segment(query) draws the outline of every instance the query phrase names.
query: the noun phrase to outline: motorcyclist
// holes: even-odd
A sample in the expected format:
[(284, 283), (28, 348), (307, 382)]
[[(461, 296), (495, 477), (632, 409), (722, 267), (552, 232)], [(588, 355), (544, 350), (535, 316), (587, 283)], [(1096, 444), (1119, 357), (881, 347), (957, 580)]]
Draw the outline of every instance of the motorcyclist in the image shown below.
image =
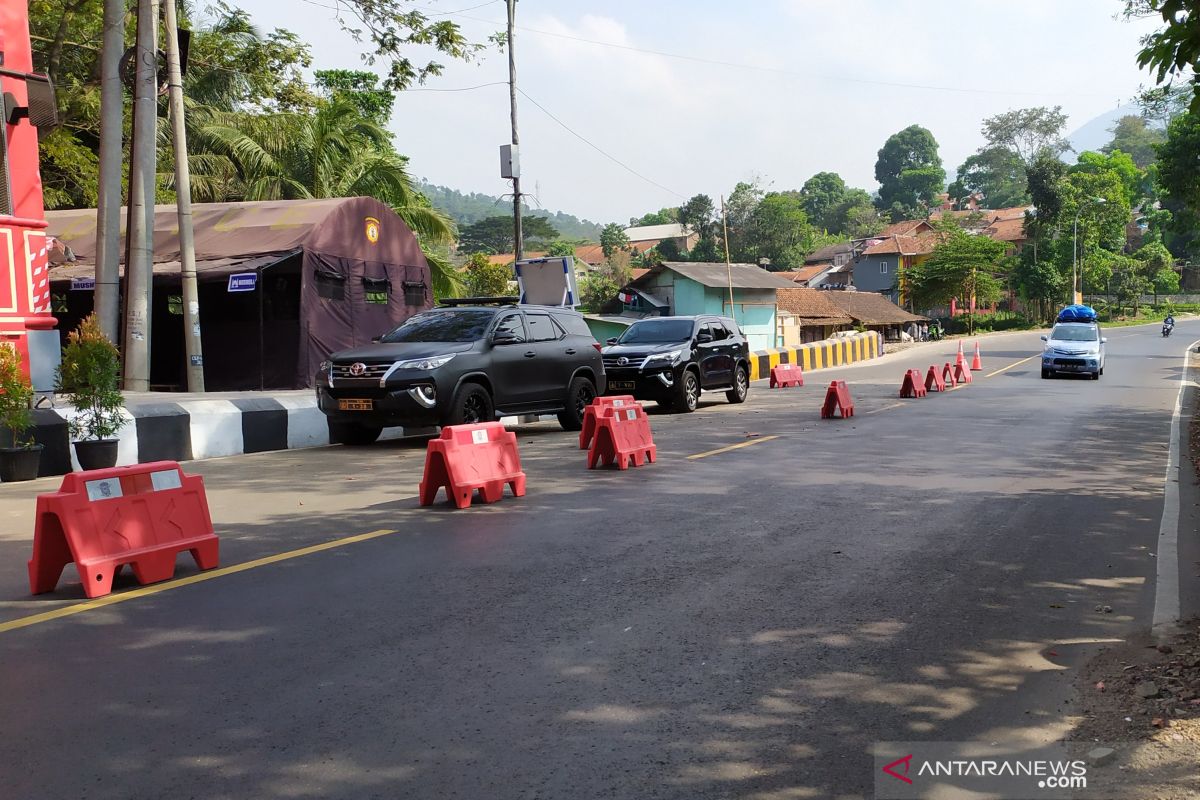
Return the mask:
[(1169, 313), (1164, 320), (1164, 325), (1169, 327), (1173, 327), (1175, 323), (1174, 317)]

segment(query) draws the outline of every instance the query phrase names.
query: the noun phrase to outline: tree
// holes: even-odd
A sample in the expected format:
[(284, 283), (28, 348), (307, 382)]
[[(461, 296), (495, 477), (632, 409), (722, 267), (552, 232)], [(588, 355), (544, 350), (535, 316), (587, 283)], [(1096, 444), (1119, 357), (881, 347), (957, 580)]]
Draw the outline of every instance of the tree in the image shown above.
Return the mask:
[[(719, 234), (716, 222), (716, 209), (712, 199), (708, 195), (698, 194), (691, 198), (679, 209), (678, 220), (685, 228), (698, 236), (697, 242), (686, 255), (688, 259), (703, 262), (723, 261), (718, 244)], [(678, 253), (680, 259), (686, 256), (682, 253)]]
[(1080, 154), (1077, 164), (1069, 167), (1068, 174), (1082, 173), (1097, 174), (1109, 172), (1118, 176), (1125, 190), (1127, 206), (1134, 207), (1144, 196), (1144, 172), (1138, 168), (1129, 154), (1122, 151), (1116, 150), (1107, 155), (1090, 151), (1086, 151)]
[(679, 208), (663, 208), (658, 211), (645, 214), (639, 218), (630, 218), (630, 227), (649, 226), (675, 223), (679, 221)]
[(864, 238), (876, 235), (886, 226), (868, 196), (867, 203), (857, 203), (846, 210), (845, 228), (842, 234), (853, 239)]
[(600, 242), (603, 253), (606, 259), (611, 259), (619, 251), (629, 250), (630, 241), (623, 228), (618, 223), (609, 223), (601, 230)]
[(1008, 148), (1027, 166), (1032, 165), (1039, 155), (1046, 153), (1057, 157), (1070, 150), (1070, 143), (1060, 135), (1068, 119), (1059, 106), (1053, 108), (1039, 107), (1010, 111), (983, 120), (981, 131), (991, 146)]
[[(407, 169), (407, 160), (393, 150), (390, 135), (378, 124), (361, 116), (355, 106), (343, 100), (332, 100), (310, 113), (284, 112), (262, 115), (223, 113), (210, 115), (195, 137), (196, 149), (228, 161), (236, 171), (239, 187), (237, 196), (223, 199), (266, 200), (372, 196), (389, 205), (419, 238), (432, 270), (435, 295), (450, 296), (456, 291), (457, 275), (436, 251), (438, 245), (447, 245), (454, 237), (453, 223), (417, 191)], [(204, 172), (194, 172), (193, 187), (203, 189), (206, 185)]]
[(510, 295), (509, 283), (513, 276), (511, 266), (491, 263), (487, 254), (475, 253), (469, 256), (464, 266), (466, 291), (470, 297), (494, 297)]
[(314, 78), (324, 97), (332, 101), (345, 101), (357, 108), (360, 115), (381, 125), (386, 125), (390, 119), (396, 95), (391, 91), (375, 87), (380, 78), (372, 72), (353, 70), (314, 70)]
[[(513, 217), (499, 215), (486, 218), (463, 228), (460, 234), (459, 243), (460, 249), (497, 254), (514, 252), (513, 225)], [(558, 233), (544, 217), (531, 216), (522, 218), (523, 229), (522, 234), (527, 245), (532, 241), (548, 241), (557, 238)]]
[(1193, 91), (1191, 106), (1192, 113), (1200, 113), (1200, 87), (1194, 69), (1200, 61), (1200, 16), (1195, 11), (1194, 0), (1126, 0), (1125, 17), (1129, 18), (1159, 15), (1165, 26), (1142, 38), (1142, 48), (1138, 54), (1138, 66), (1144, 68), (1149, 67), (1155, 74), (1156, 83), (1161, 84), (1169, 80), (1180, 79), (1191, 84)]
[(1145, 169), (1156, 160), (1155, 145), (1160, 144), (1165, 140), (1165, 132), (1148, 126), (1142, 117), (1127, 115), (1120, 118), (1110, 130), (1113, 134), (1113, 139), (1100, 150), (1105, 154), (1111, 154), (1116, 151), (1128, 152), (1138, 169)]
[(875, 178), (881, 184), (876, 206), (883, 212), (891, 215), (893, 221), (904, 218), (924, 217), (945, 185), (945, 174), (938, 152), (937, 142), (928, 130), (917, 125), (913, 125), (889, 137), (879, 152), (875, 168)]
[(1167, 195), (1192, 209), (1200, 209), (1200, 166), (1195, 155), (1200, 151), (1200, 113), (1191, 112), (1175, 118), (1168, 127), (1166, 142), (1157, 147), (1158, 157), (1158, 182)]
[(1059, 159), (1049, 153), (1044, 152), (1036, 158), (1027, 171), (1028, 192), (1036, 211), (1036, 225), (1041, 226), (1052, 226), (1056, 224), (1062, 209), (1061, 182), (1067, 171), (1067, 166)]
[(842, 220), (837, 219), (837, 214), (846, 200), (848, 189), (843, 179), (835, 172), (819, 172), (808, 179), (800, 190), (803, 207), (809, 221), (818, 228), (833, 232)]
[(1180, 275), (1172, 269), (1161, 269), (1153, 274), (1150, 279), (1151, 283), (1156, 294), (1178, 294), (1181, 288)]
[(999, 299), (1003, 284), (1000, 277), (1007, 248), (1006, 243), (993, 240), (987, 237), (970, 235), (955, 225), (942, 227), (942, 240), (925, 261), (902, 270), (902, 279), (907, 282), (916, 307), (929, 307), (949, 304), (952, 299), (966, 300), (972, 299), (982, 304)]
[(743, 243), (744, 255), (739, 258), (756, 262), (767, 258), (771, 270), (787, 270), (803, 266), (805, 257), (812, 249), (813, 231), (803, 207), (803, 202), (796, 192), (778, 193), (767, 193), (753, 210)]
[(573, 257), (575, 254), (576, 243), (562, 240), (558, 240), (550, 243), (547, 249), (547, 255), (553, 257)]
[(1027, 176), (1025, 164), (1015, 152), (1005, 147), (989, 146), (968, 157), (958, 169), (956, 181), (950, 185), (948, 191), (952, 200), (957, 200), (976, 193), (982, 194), (987, 207), (995, 209), (1023, 205), (1029, 201)]

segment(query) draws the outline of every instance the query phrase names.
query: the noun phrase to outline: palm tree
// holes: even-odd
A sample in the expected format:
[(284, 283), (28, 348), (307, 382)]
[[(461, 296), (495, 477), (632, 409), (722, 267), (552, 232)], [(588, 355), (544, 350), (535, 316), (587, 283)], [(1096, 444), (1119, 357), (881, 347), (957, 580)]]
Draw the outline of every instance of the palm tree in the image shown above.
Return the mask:
[[(391, 206), (417, 236), (431, 268), (434, 294), (441, 297), (454, 296), (462, 283), (456, 272), (441, 252), (456, 236), (452, 219), (433, 207), (416, 188), (404, 157), (394, 151), (389, 133), (374, 121), (364, 118), (355, 106), (345, 101), (335, 100), (322, 103), (314, 113), (282, 112), (262, 115), (206, 110), (197, 115), (191, 164), (194, 193), (206, 199), (241, 200), (299, 199), (371, 196)], [(232, 176), (236, 176), (236, 186), (229, 185)]]

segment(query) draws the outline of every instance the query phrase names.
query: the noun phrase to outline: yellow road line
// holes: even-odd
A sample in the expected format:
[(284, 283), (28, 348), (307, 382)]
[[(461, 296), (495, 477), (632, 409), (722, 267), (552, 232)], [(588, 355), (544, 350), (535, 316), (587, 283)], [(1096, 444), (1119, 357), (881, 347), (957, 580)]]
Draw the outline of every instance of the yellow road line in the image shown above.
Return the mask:
[(759, 438), (724, 447), (709, 451), (687, 456), (688, 460), (695, 460), (732, 451), (779, 438), (778, 434)]
[(116, 604), (276, 563), (392, 534), (398, 531), (389, 529), (381, 529), (256, 559), (227, 567), (215, 569), (175, 580), (149, 585), (128, 591), (109, 595), (38, 614), (31, 615), (0, 623), (0, 633), (6, 632)]
[(863, 416), (879, 413), (888, 410), (905, 406), (907, 404), (898, 402), (874, 410), (863, 413)]
[(1008, 365), (1002, 368), (987, 374), (983, 377), (990, 377), (994, 376), (1039, 357), (1039, 355), (1034, 355)]

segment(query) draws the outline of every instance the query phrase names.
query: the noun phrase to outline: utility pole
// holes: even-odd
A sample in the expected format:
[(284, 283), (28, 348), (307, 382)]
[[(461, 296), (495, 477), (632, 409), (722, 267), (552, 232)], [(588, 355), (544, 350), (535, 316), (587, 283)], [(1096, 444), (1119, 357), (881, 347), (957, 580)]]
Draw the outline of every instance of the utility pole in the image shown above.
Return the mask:
[(150, 352), (154, 214), (156, 179), (157, 54), (158, 0), (138, 0), (135, 54), (136, 71), (132, 144), (133, 154), (130, 165), (130, 220), (127, 234), (129, 242), (126, 270), (126, 295), (124, 349), (125, 362), (124, 387), (127, 391), (148, 391), (150, 378)]
[(110, 341), (116, 343), (119, 338), (119, 308), (120, 210), (122, 203), (121, 176), (123, 125), (123, 93), (119, 71), (120, 60), (124, 46), (125, 4), (122, 0), (104, 0), (101, 60), (101, 111), (97, 216), (96, 276), (94, 295), (94, 307), (101, 330)]
[(164, 36), (166, 44), (170, 117), (174, 150), (176, 199), (179, 233), (185, 349), (187, 358), (186, 371), (188, 392), (205, 392), (200, 319), (191, 204), (190, 172), (185, 125), (185, 113), (177, 18), (176, 0), (164, 0)]
[(720, 198), (725, 258), (727, 269), (727, 280), (729, 296), (730, 312), (730, 316), (736, 323), (736, 314), (734, 304), (734, 297), (731, 264), (728, 240), (727, 216), (723, 194)]
[[(515, 160), (519, 145), (517, 110), (516, 70), (514, 48), (515, 10), (516, 0), (507, 0), (507, 46), (508, 52), (512, 150)], [(523, 241), (521, 211), (522, 196), (520, 188), (519, 169), (515, 169), (512, 176), (514, 213), (514, 250), (515, 260), (521, 260), (523, 256)]]

